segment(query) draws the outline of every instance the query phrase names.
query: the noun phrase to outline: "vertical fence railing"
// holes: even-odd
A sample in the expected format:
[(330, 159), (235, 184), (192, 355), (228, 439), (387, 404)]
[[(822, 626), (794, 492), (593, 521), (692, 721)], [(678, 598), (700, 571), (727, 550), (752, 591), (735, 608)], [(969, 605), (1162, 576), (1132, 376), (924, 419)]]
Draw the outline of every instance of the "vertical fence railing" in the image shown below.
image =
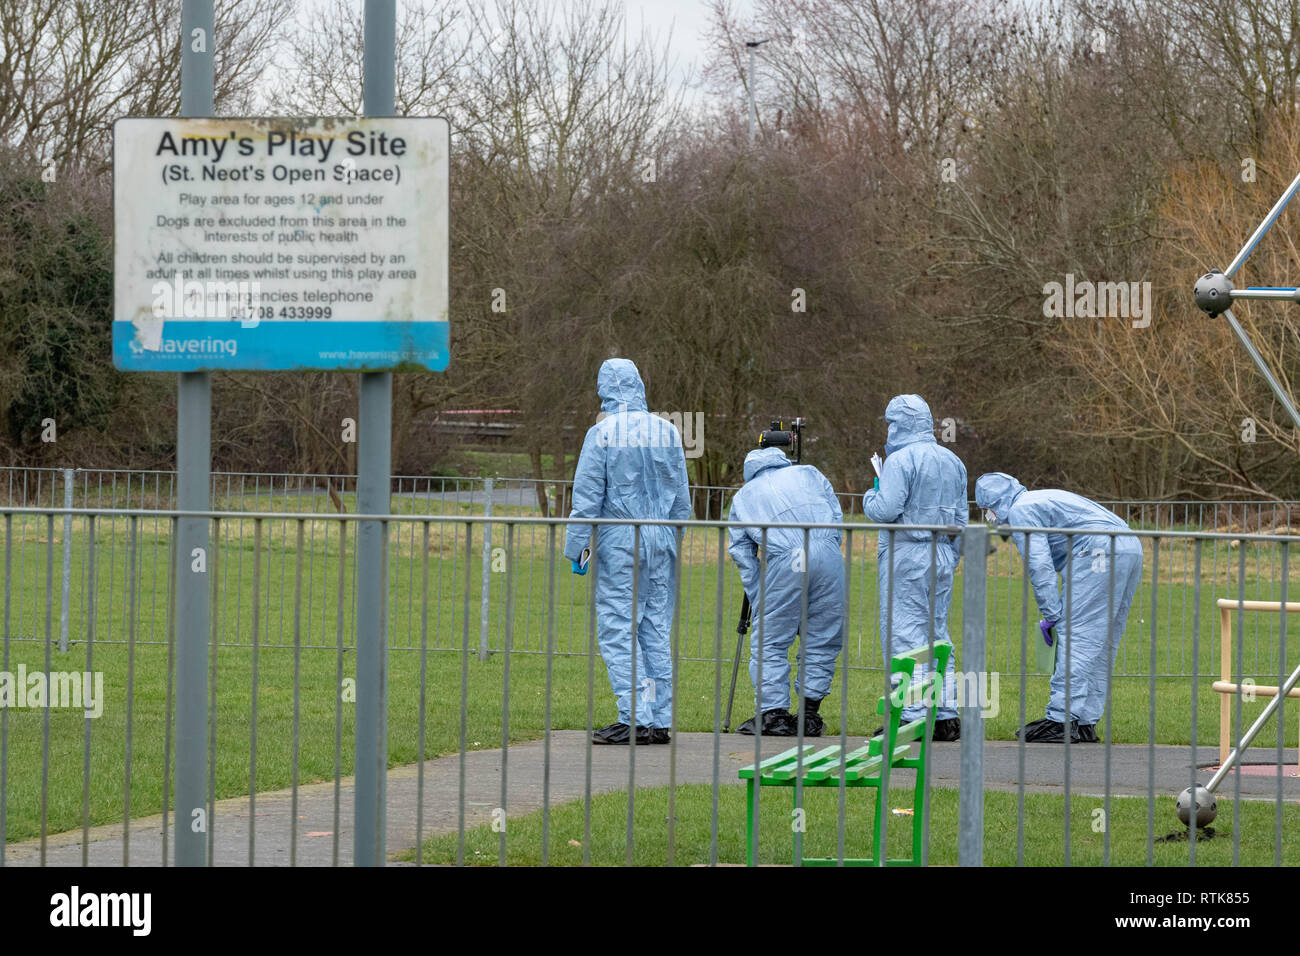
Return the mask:
[[(1113, 502), (1104, 502), (1136, 530), (1219, 532), (1229, 537), (1205, 543), (1200, 579), (1207, 599), (1228, 596), (1234, 588), (1237, 553), (1230, 537), (1235, 533), (1290, 532), (1300, 511), (1300, 503), (1261, 501), (1185, 502)], [(12, 507), (68, 506), (69, 483), (76, 508), (165, 509), (176, 507), (175, 475), (171, 472), (76, 469), (36, 468), (0, 469), (0, 496)], [(393, 511), (403, 515), (481, 515), (491, 506), (493, 516), (551, 516), (569, 497), (566, 482), (552, 480), (400, 476), (392, 478)], [(355, 477), (344, 475), (261, 474), (213, 473), (210, 488), (214, 508), (224, 511), (337, 514), (356, 511)], [(1160, 591), (1160, 616), (1178, 620), (1177, 633), (1162, 632), (1154, 659), (1157, 676), (1189, 676), (1192, 648), (1187, 638), (1192, 613), (1190, 585), (1191, 545), (1172, 545)], [(990, 612), (1004, 625), (989, 635), (988, 657), (1004, 674), (1015, 675), (1018, 664), (1016, 641), (1001, 640), (1002, 633), (1013, 633), (1019, 609), (1019, 563), (1010, 548), (1000, 546), (990, 563)], [(706, 636), (708, 545), (696, 534), (685, 541), (684, 573), (695, 582), (683, 588), (683, 613), (695, 618), (683, 637), (684, 655), (709, 660), (712, 653)], [(1149, 573), (1140, 588), (1143, 613), (1134, 617), (1116, 666), (1119, 675), (1145, 677), (1151, 665), (1145, 621), (1152, 609)], [(1280, 619), (1261, 615), (1249, 622), (1243, 644), (1252, 669), (1276, 669)], [(1276, 552), (1251, 540), (1244, 545), (1255, 600), (1276, 587), (1281, 573)], [(735, 489), (695, 485), (691, 492), (697, 517), (723, 518)], [(558, 621), (557, 648), (582, 655), (585, 643), (574, 612), (578, 604), (575, 591)], [(883, 667), (877, 643), (866, 638), (860, 620), (852, 623), (850, 666)], [(331, 642), (312, 622), (317, 619), (315, 568), (308, 568), (307, 646)], [(545, 651), (533, 617), (527, 617), (516, 648), (522, 653)], [(536, 570), (520, 591), (521, 607), (535, 605), (543, 596)], [(60, 582), (69, 589), (79, 555), (67, 549), (66, 534)], [(857, 494), (839, 495), (847, 521), (861, 521)], [(286, 622), (277, 616), (270, 643), (289, 642)], [(542, 551), (535, 528), (522, 532), (519, 545)], [(488, 654), (500, 639), (500, 622), (489, 624)], [(727, 601), (738, 603), (735, 577), (727, 576)], [(407, 625), (401, 647), (415, 648), (415, 631)], [(869, 558), (875, 535), (861, 537), (861, 549)], [(252, 527), (230, 526), (229, 534), (246, 538)], [(500, 601), (487, 600), (490, 616), (500, 618)], [(242, 624), (233, 635), (234, 642), (248, 643)], [(287, 601), (289, 589), (286, 581), (280, 596)], [(60, 651), (65, 647), (60, 616)], [(480, 655), (484, 629), (480, 620)], [(316, 524), (307, 533), (321, 533)]]
[[(984, 731), (982, 710), (978, 699), (962, 708), (961, 773), (959, 812), (958, 863), (963, 866), (979, 866), (983, 864), (984, 820), (984, 780), (983, 765)], [(981, 675), (985, 669), (986, 614), (988, 543), (988, 527), (982, 524), (968, 525), (962, 532), (962, 555), (964, 568), (962, 641), (963, 669)]]
[[(1139, 612), (1130, 616), (1114, 671), (1120, 677), (1175, 677), (1191, 676), (1195, 652), (1191, 636), (1192, 617), (1219, 598), (1237, 595), (1237, 559), (1246, 563), (1245, 599), (1264, 600), (1276, 595), (1281, 583), (1280, 555), (1255, 537), (1222, 531), (1194, 546), (1190, 537), (1167, 537), (1159, 582), (1150, 579), (1152, 538), (1142, 537), (1148, 560), (1138, 594)], [(686, 532), (682, 545), (682, 658), (707, 661), (715, 658), (708, 635), (715, 606), (731, 617), (739, 613), (740, 581), (730, 569), (723, 575), (724, 602), (715, 605), (710, 585), (716, 562), (702, 527)], [(1021, 559), (1008, 539), (994, 531), (997, 548), (988, 564), (990, 629), (987, 646), (989, 666), (1008, 676), (1018, 675), (1021, 658), (1016, 634), (1024, 601)], [(328, 512), (314, 512), (306, 520), (308, 566), (304, 568), (303, 647), (334, 646), (329, 603), (337, 526)], [(521, 570), (514, 611), (515, 652), (545, 654), (543, 573), (546, 547), (537, 525), (520, 524), (515, 546)], [(390, 596), (390, 648), (415, 651), (420, 641), (415, 582), (421, 557), (412, 535), (416, 522), (393, 527), (386, 550), (397, 580)], [(85, 549), (73, 545), (85, 528), (65, 513), (59, 515), (61, 546), (55, 548), (60, 653), (84, 639), (85, 620), (73, 595), (85, 592)], [(230, 574), (214, 597), (220, 613), (234, 625), (219, 632), (222, 645), (249, 646), (247, 590), (231, 583), (248, 577), (253, 520), (234, 514), (222, 523), (223, 546), (232, 549)], [(262, 642), (266, 646), (291, 646), (292, 548), (286, 511), (276, 521), (263, 514), (272, 562), (266, 584), (272, 589)], [(141, 568), (151, 578), (141, 605), (140, 644), (166, 644), (163, 595), (170, 540), (160, 527), (166, 512), (141, 513)], [(475, 557), (488, 568), (471, 573), (478, 610), (478, 655), (500, 651), (503, 608), (495, 583), (502, 575), (493, 569), (491, 543)], [(1241, 638), (1245, 669), (1259, 675), (1278, 671), (1282, 619), (1277, 615), (1248, 615)], [(579, 583), (560, 579), (556, 612), (556, 653), (583, 656), (588, 646), (582, 617), (586, 603)], [(40, 640), (30, 623), (45, 613), (39, 582), (28, 573), (15, 577), (13, 640)], [(883, 665), (881, 647), (866, 631), (874, 615), (866, 612), (850, 622), (845, 644), (847, 666), (879, 670)], [(855, 578), (849, 584), (867, 603), (877, 599), (869, 578), (877, 533), (865, 527), (854, 539)], [(462, 526), (447, 521), (432, 526), (431, 549), (456, 564)], [(431, 647), (452, 651), (458, 646), (444, 607), (431, 625)], [(43, 563), (44, 556), (20, 548), (16, 561)], [(31, 515), (16, 517), (18, 531), (33, 534)], [(117, 533), (105, 539), (109, 553), (124, 547)], [(1201, 570), (1193, 573), (1194, 548), (1201, 547)], [(732, 661), (731, 642), (723, 642), (724, 660)], [(1169, 626), (1149, 627), (1152, 613)], [(444, 590), (452, 578), (444, 575), (437, 580)], [(114, 633), (103, 637), (108, 644), (121, 639)], [(351, 597), (344, 595), (345, 607), (352, 614)], [(121, 573), (116, 561), (107, 570)]]

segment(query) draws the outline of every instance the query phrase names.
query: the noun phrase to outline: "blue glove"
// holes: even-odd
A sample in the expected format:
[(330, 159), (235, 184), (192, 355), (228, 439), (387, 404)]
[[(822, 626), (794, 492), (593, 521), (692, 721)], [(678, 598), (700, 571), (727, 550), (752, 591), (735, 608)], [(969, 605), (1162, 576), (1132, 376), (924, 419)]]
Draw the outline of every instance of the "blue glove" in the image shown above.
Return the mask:
[(1038, 624), (1045, 643), (1048, 647), (1053, 647), (1056, 643), (1055, 625), (1059, 622), (1055, 621), (1040, 620)]
[(573, 574), (586, 575), (591, 553), (589, 548), (584, 548), (578, 560), (571, 561)]

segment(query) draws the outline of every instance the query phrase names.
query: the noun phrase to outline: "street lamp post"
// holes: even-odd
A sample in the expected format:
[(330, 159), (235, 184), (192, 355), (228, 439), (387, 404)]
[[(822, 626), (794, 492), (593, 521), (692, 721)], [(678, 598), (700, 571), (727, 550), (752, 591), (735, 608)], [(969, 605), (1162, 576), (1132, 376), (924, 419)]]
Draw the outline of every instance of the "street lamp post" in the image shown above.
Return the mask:
[(770, 38), (756, 41), (747, 41), (746, 46), (748, 50), (747, 84), (749, 103), (749, 141), (751, 146), (755, 143), (757, 129), (757, 113), (754, 89), (756, 74), (756, 53), (757, 47), (764, 43), (769, 42)]

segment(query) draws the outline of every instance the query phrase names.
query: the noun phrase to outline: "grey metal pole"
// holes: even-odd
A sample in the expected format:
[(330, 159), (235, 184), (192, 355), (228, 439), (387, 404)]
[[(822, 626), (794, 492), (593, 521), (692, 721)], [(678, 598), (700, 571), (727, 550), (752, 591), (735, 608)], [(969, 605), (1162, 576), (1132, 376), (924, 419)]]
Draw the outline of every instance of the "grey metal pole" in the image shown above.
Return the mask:
[[(174, 862), (178, 866), (203, 866), (207, 861), (207, 829), (214, 822), (207, 819), (208, 705), (206, 663), (210, 622), (210, 604), (207, 574), (209, 536), (207, 519), (183, 518), (177, 521), (175, 622), (176, 626), (176, 766)], [(177, 453), (178, 482), (177, 507), (182, 510), (203, 511), (209, 510), (210, 463), (211, 373), (191, 372), (178, 374)], [(213, 0), (183, 0), (181, 11), (181, 116), (208, 116), (214, 112)]]
[[(71, 588), (72, 526), (72, 518), (70, 513), (65, 513), (63, 519), (63, 554), (61, 584), (61, 603), (59, 653), (68, 653), (68, 642)], [(64, 487), (64, 508), (71, 509), (73, 503), (74, 469), (63, 469)]]
[(1270, 370), (1263, 358), (1233, 314), (1231, 309), (1223, 313), (1232, 329), (1277, 398), (1297, 426), (1300, 427), (1300, 415), (1290, 398)]
[(1300, 189), (1300, 175), (1297, 176), (1277, 201), (1263, 221), (1259, 225), (1229, 265), (1224, 271), (1225, 276), (1231, 279), (1254, 250), (1257, 244), (1276, 221), (1281, 213)]
[[(358, 529), (356, 583), (356, 682), (354, 844), (354, 866), (381, 866), (385, 864), (386, 842), (387, 591), (384, 555), (387, 529), (382, 522), (362, 522)], [(364, 373), (360, 374), (357, 505), (358, 515), (390, 513), (392, 402), (392, 373)], [(395, 106), (395, 0), (366, 0), (364, 11), (363, 111), (366, 115), (391, 116)]]
[[(981, 703), (978, 697), (973, 701), (964, 701), (961, 709), (961, 759), (959, 797), (959, 866), (983, 866), (984, 799), (983, 758), (984, 730)], [(962, 532), (963, 584), (962, 669), (981, 676), (976, 685), (982, 687), (985, 664), (987, 562), (989, 534), (987, 524), (968, 525)]]
[(1266, 287), (1245, 287), (1243, 288), (1234, 288), (1232, 292), (1232, 298), (1234, 302), (1241, 300), (1267, 300), (1289, 302), (1293, 303), (1300, 300), (1300, 290), (1295, 288), (1279, 287), (1270, 288)]
[[(491, 523), (484, 523), (483, 529), (480, 617), (479, 661), (486, 661), (489, 656), (489, 637), (491, 558)], [(484, 480), (485, 510), (485, 517), (492, 517), (492, 498), (494, 483), (493, 478), (489, 477)]]

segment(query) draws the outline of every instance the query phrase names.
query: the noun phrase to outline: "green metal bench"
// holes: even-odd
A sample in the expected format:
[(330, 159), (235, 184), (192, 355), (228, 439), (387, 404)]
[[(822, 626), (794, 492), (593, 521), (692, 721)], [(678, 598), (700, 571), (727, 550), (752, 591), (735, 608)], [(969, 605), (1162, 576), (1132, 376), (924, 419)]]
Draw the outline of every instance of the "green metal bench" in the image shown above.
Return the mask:
[[(894, 769), (917, 769), (913, 798), (911, 857), (884, 859), (884, 866), (919, 866), (921, 861), (924, 815), (926, 751), (928, 744), (927, 725), (932, 725), (938, 694), (935, 685), (942, 681), (953, 646), (945, 641), (934, 645), (935, 666), (924, 680), (913, 684), (916, 665), (930, 656), (928, 646), (892, 657), (891, 673), (903, 676), (888, 696), (879, 699), (876, 713), (887, 714), (885, 733), (870, 740), (868, 745), (845, 753), (839, 744), (820, 748), (812, 744), (793, 748), (759, 763), (740, 769), (737, 776), (746, 781), (746, 863), (754, 866), (754, 836), (757, 787), (788, 787), (797, 802), (800, 786), (807, 788), (872, 788), (876, 792), (872, 847), (876, 857), (844, 859), (844, 866), (879, 866), (885, 805), (880, 781)], [(928, 710), (923, 718), (903, 724), (902, 713), (909, 693), (925, 702)], [(839, 866), (838, 858), (801, 858), (797, 835), (795, 839), (794, 865), (817, 866)], [(913, 742), (920, 742), (916, 757), (907, 757)], [(892, 758), (887, 763), (882, 756), (888, 742)]]

